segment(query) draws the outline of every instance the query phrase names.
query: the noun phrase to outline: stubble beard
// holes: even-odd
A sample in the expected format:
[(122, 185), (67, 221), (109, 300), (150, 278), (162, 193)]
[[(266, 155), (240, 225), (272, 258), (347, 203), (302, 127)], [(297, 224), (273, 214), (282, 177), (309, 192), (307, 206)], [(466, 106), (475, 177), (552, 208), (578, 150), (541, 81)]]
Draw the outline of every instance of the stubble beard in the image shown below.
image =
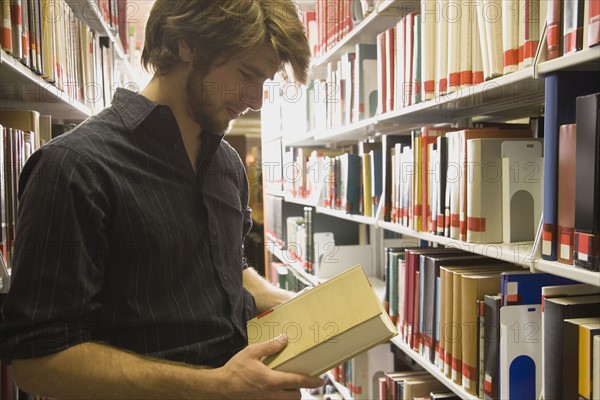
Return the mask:
[(223, 108), (227, 105), (223, 103), (219, 104), (211, 102), (205, 90), (206, 85), (204, 81), (204, 76), (199, 74), (195, 74), (187, 78), (186, 89), (188, 107), (194, 120), (199, 124), (202, 130), (214, 135), (223, 135), (230, 131), (232, 125), (232, 120), (219, 118), (222, 114)]

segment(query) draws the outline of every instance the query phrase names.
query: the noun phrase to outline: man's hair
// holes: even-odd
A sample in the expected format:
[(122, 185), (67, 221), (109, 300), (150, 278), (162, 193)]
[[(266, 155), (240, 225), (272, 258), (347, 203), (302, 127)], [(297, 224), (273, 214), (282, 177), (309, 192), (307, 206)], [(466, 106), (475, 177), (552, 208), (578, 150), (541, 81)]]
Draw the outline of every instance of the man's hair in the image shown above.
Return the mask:
[(293, 0), (155, 0), (146, 25), (145, 42), (141, 60), (145, 69), (162, 74), (166, 73), (179, 62), (178, 43), (181, 38), (195, 51), (194, 67), (205, 73), (210, 70), (219, 56), (244, 58), (252, 55), (263, 44), (270, 44), (278, 58), (277, 70), (285, 76), (285, 66), (290, 65), (297, 82), (306, 82), (310, 60), (310, 50), (302, 22), (299, 17), (297, 8)]

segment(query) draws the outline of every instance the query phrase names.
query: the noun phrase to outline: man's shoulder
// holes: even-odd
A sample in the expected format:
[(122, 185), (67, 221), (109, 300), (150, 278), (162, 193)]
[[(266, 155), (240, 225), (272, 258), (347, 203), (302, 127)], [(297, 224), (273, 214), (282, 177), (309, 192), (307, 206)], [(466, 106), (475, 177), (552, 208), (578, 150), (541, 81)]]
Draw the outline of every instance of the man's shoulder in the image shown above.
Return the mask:
[(67, 132), (55, 138), (45, 145), (49, 150), (53, 148), (59, 148), (71, 150), (77, 153), (91, 155), (104, 153), (112, 141), (121, 136), (124, 131), (124, 127), (122, 122), (112, 109), (108, 108), (95, 115), (90, 117)]

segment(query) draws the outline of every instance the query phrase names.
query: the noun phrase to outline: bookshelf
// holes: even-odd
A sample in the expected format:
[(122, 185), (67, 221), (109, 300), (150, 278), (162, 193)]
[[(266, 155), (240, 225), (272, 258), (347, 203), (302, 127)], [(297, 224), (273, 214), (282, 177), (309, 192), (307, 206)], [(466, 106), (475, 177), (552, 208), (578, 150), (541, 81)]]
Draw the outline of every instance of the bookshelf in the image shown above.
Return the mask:
[[(336, 149), (350, 144), (367, 143), (381, 143), (383, 137), (389, 134), (400, 135), (410, 135), (410, 131), (426, 126), (470, 127), (480, 123), (520, 122), (545, 117), (547, 96), (546, 85), (548, 75), (568, 71), (587, 72), (600, 70), (600, 46), (596, 45), (547, 61), (543, 50), (530, 65), (476, 84), (460, 87), (455, 92), (438, 95), (431, 99), (416, 102), (349, 123), (343, 121), (336, 126), (328, 126), (324, 129), (312, 129), (296, 134), (286, 134), (285, 130), (263, 130), (263, 144), (273, 140), (280, 140), (284, 149), (296, 147)], [(369, 230), (370, 245), (378, 252), (383, 253), (384, 246), (383, 232), (394, 232), (406, 238), (459, 249), (515, 264), (533, 272), (543, 272), (600, 287), (600, 272), (595, 272), (554, 261), (547, 261), (541, 257), (541, 228), (537, 229), (535, 236), (531, 240), (512, 243), (475, 243), (441, 236), (384, 220), (381, 201), (378, 209), (373, 210), (373, 216), (366, 216), (324, 206), (322, 196), (315, 195), (309, 203), (304, 199), (297, 199), (286, 193), (283, 197), (284, 201), (283, 208), (295, 203), (315, 207), (315, 220), (324, 215), (343, 221), (350, 221), (366, 226)], [(312, 63), (312, 77), (326, 81), (332, 77), (327, 73), (345, 53), (354, 51), (356, 43), (376, 44), (378, 34), (388, 30), (409, 13), (418, 12), (421, 2), (393, 0), (375, 2), (375, 10), (361, 21), (326, 52), (317, 56)], [(393, 339), (394, 344), (463, 399), (477, 399), (459, 386), (441, 375), (436, 367), (400, 340)], [(539, 29), (543, 44), (545, 34)], [(326, 106), (318, 103), (312, 107)], [(295, 163), (296, 159), (286, 160)], [(600, 92), (600, 86), (595, 91)]]
[[(95, 105), (92, 107), (72, 95), (72, 90), (76, 90), (78, 85), (97, 85), (102, 80), (98, 75), (90, 82), (80, 82), (76, 83), (66, 80), (64, 89), (60, 89), (56, 84), (45, 79), (37, 72), (22, 63), (2, 48), (0, 52), (0, 73), (2, 85), (0, 91), (2, 102), (2, 108), (25, 109), (33, 109), (45, 115), (51, 115), (53, 120), (61, 122), (80, 122), (99, 110), (98, 103), (98, 98), (93, 99), (86, 93), (84, 97)], [(79, 21), (88, 26), (97, 39), (112, 49), (110, 61), (111, 76), (110, 83), (105, 83), (106, 89), (105, 95), (112, 95), (117, 87), (125, 87), (136, 91), (140, 89), (138, 83), (140, 72), (133, 69), (129, 61), (129, 57), (124, 49), (116, 27), (112, 26), (107, 22), (95, 0), (63, 0), (65, 3), (57, 4), (52, 8), (56, 14), (53, 20), (57, 24), (68, 17), (67, 9)], [(100, 67), (92, 59), (89, 68)], [(86, 66), (77, 66), (73, 68), (83, 68)]]
[(92, 114), (91, 109), (84, 104), (71, 98), (68, 94), (43, 79), (3, 50), (0, 50), (0, 74), (2, 78), (2, 85), (0, 91), (0, 95), (2, 99), (2, 108), (16, 108), (31, 107), (43, 114), (51, 115), (57, 119), (68, 121), (74, 120), (79, 122)]

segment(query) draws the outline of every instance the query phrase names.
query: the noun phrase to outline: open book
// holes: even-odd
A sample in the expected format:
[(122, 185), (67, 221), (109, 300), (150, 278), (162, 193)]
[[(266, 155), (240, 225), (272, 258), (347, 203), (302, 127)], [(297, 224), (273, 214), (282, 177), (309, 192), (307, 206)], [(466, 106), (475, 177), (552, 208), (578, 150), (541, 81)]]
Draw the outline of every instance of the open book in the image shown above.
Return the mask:
[(273, 339), (283, 333), (288, 336), (288, 344), (281, 352), (264, 358), (263, 362), (272, 369), (287, 372), (294, 372), (317, 376), (389, 339), (397, 334), (396, 329), (377, 297), (360, 265), (356, 265), (348, 270), (312, 288), (248, 321), (248, 338), (250, 343), (258, 343)]

